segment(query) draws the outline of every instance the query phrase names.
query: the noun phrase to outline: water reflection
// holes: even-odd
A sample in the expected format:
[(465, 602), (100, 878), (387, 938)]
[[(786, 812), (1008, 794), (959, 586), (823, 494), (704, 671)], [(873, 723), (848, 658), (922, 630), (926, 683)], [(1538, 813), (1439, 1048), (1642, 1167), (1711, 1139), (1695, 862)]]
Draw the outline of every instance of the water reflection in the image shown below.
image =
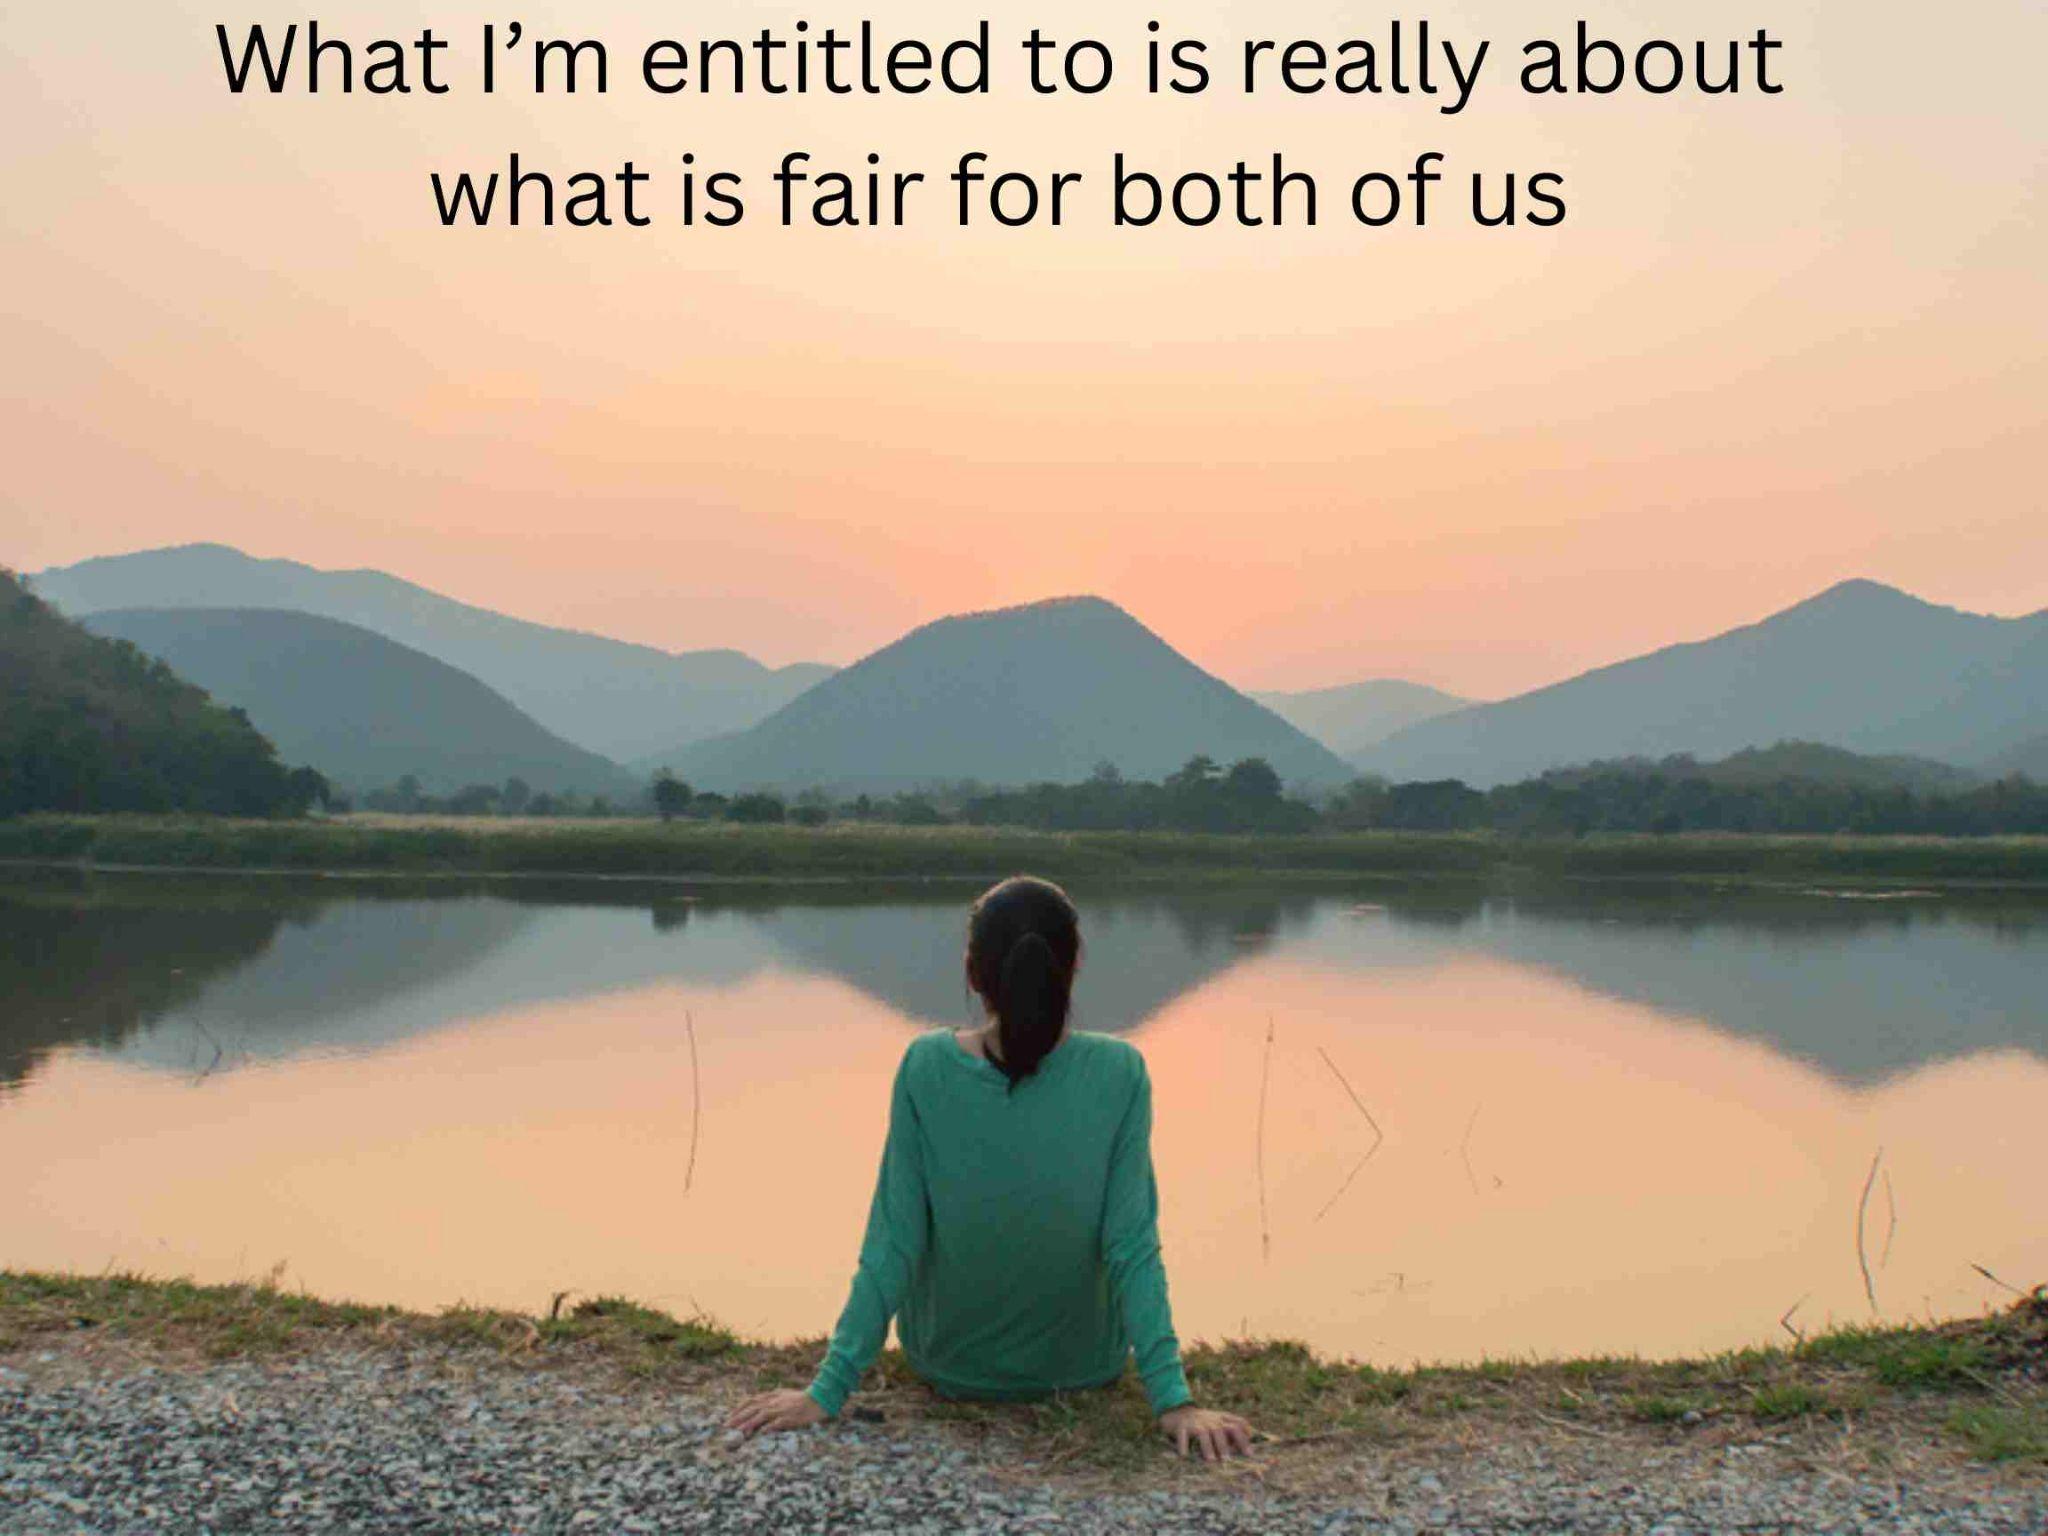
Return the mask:
[(228, 911), (194, 910), (177, 906), (85, 905), (68, 898), (46, 900), (47, 893), (0, 890), (0, 1093), (29, 1076), (55, 1048), (73, 1043), (114, 1050), (140, 1029), (198, 1002), (221, 977), (234, 973), (264, 955), (287, 920), (289, 909), (274, 903)]
[[(72, 1042), (172, 1071), (214, 1071), (311, 1052), (359, 1052), (522, 1007), (630, 991), (668, 980), (731, 988), (767, 971), (832, 976), (921, 1026), (964, 1022), (970, 1015), (958, 965), (965, 888), (926, 885), (893, 891), (760, 892), (550, 883), (476, 887), (367, 882), (48, 876), (0, 882), (0, 1088), (22, 1082), (55, 1047)], [(1894, 901), (1582, 885), (1491, 894), (1473, 887), (1411, 887), (1368, 895), (1239, 888), (1085, 892), (1089, 946), (1079, 1004), (1084, 1028), (1130, 1031), (1247, 960), (1272, 952), (1351, 975), (1452, 964), (1476, 954), (1547, 972), (1589, 991), (1761, 1039), (1848, 1082), (1868, 1082), (1934, 1060), (2012, 1046), (2048, 1058), (2048, 1011), (2037, 1001), (2048, 942), (2048, 902), (1947, 896)]]
[[(1080, 891), (1091, 946), (1079, 998), (1089, 1027), (1141, 1029), (1156, 1085), (1164, 1232), (1185, 1333), (1268, 1332), (1382, 1360), (1564, 1351), (1688, 1352), (1760, 1340), (1802, 1294), (1801, 1322), (1867, 1314), (1851, 1236), (1864, 1170), (1882, 1145), (1902, 1216), (1897, 1242), (1875, 1274), (1884, 1314), (1967, 1310), (1991, 1298), (1970, 1264), (2030, 1277), (2048, 1263), (2037, 1168), (2048, 1158), (2048, 1043), (2034, 998), (2048, 941), (2048, 904), (1951, 896), (1895, 904), (1626, 888), (1330, 888)], [(110, 1264), (217, 1279), (260, 1274), (281, 1258), (314, 1291), (432, 1306), (460, 1299), (534, 1307), (558, 1289), (631, 1294), (768, 1335), (814, 1334), (830, 1324), (859, 1233), (892, 1072), (908, 1029), (962, 1018), (958, 954), (967, 887), (781, 892), (624, 886), (75, 877), (0, 880), (0, 1264), (94, 1270)], [(1338, 1070), (1385, 1128), (1385, 1143), (1361, 1172), (1369, 1132)]]

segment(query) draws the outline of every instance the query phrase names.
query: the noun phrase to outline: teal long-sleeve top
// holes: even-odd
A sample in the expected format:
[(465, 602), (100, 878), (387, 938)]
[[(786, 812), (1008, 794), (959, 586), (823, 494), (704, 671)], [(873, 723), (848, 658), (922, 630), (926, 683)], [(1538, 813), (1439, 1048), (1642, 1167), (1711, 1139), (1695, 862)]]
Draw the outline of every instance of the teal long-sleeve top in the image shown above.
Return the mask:
[(912, 1368), (944, 1396), (1007, 1400), (1104, 1384), (1118, 1377), (1132, 1356), (1155, 1414), (1190, 1401), (1169, 1306), (1157, 1232), (1158, 1201), (1151, 1157), (1151, 1090), (1143, 1058), (1133, 1046), (1111, 1037), (1071, 1031), (1013, 1091), (1000, 1071), (943, 1031), (922, 1035), (908, 1048), (895, 1078), (886, 1145), (851, 1291), (809, 1395), (835, 1416), (884, 1342), (892, 1317)]

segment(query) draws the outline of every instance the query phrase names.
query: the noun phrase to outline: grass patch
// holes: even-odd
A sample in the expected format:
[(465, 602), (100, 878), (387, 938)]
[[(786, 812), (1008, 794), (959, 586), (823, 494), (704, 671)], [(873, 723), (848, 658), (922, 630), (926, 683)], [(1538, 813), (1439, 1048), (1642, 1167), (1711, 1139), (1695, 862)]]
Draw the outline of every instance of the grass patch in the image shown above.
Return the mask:
[(1834, 1404), (1828, 1392), (1807, 1383), (1794, 1381), (1757, 1387), (1750, 1395), (1748, 1410), (1751, 1416), (1760, 1422), (1770, 1422), (1807, 1417), (1831, 1411)]
[(1701, 1420), (1712, 1408), (1711, 1400), (1700, 1396), (1673, 1396), (1657, 1394), (1642, 1394), (1626, 1399), (1625, 1410), (1627, 1416), (1636, 1422), (1655, 1425), (1672, 1425)]
[(152, 1342), (195, 1345), (212, 1359), (261, 1354), (335, 1335), (372, 1330), (403, 1316), (393, 1308), (323, 1301), (268, 1284), (205, 1286), (182, 1280), (153, 1280), (129, 1274), (75, 1277), (0, 1271), (0, 1336), (19, 1349), (43, 1334), (107, 1328)]
[(741, 1342), (727, 1330), (706, 1318), (677, 1319), (666, 1313), (621, 1298), (605, 1297), (582, 1301), (564, 1316), (555, 1317), (539, 1325), (543, 1338), (570, 1341), (588, 1341), (679, 1355), (687, 1359), (709, 1359), (737, 1353)]
[(2030, 1402), (2011, 1403), (1975, 1403), (1958, 1406), (1949, 1417), (1949, 1427), (1979, 1460), (1997, 1463), (2016, 1463), (2048, 1466), (2048, 1398), (2037, 1396)]
[(1970, 1334), (1951, 1335), (1918, 1330), (1868, 1330), (1852, 1328), (1818, 1338), (1801, 1347), (1802, 1358), (1823, 1363), (1855, 1366), (1869, 1372), (1881, 1385), (1899, 1389), (1953, 1389), (1978, 1383), (1992, 1363), (1984, 1339)]

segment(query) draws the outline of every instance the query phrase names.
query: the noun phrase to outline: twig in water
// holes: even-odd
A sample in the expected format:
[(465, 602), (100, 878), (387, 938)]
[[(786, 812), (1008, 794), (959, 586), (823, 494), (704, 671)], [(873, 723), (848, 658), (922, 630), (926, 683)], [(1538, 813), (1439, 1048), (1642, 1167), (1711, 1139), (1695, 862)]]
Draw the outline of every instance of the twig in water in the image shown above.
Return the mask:
[(1378, 1123), (1324, 1048), (1319, 1046), (1318, 1053), (1372, 1129), (1375, 1135), (1374, 1151), (1383, 1137), (1383, 1133)]
[(1475, 1106), (1466, 1126), (1460, 1144), (1461, 1159), (1473, 1194), (1477, 1196), (1480, 1192), (1479, 1187), (1469, 1154), (1469, 1148), (1473, 1130), (1480, 1113), (1481, 1106)]
[(196, 1018), (192, 1021), (196, 1029), (213, 1048), (213, 1056), (208, 1065), (197, 1073), (194, 1079), (194, 1085), (204, 1082), (219, 1067), (224, 1054), (222, 1045), (207, 1027), (202, 1019)]
[(697, 1154), (701, 1108), (701, 1088), (693, 1016), (686, 1010), (686, 1031), (691, 1061), (692, 1107), (690, 1144), (686, 1169), (684, 1193), (688, 1194), (692, 1187)]
[(1855, 1231), (1857, 1258), (1867, 1300), (1874, 1315), (1878, 1310), (1871, 1270), (1868, 1262), (1865, 1239), (1868, 1202), (1878, 1174), (1883, 1152), (1881, 1145), (1874, 1155), (1859, 1201)]
[(1352, 1168), (1337, 1190), (1317, 1213), (1313, 1220), (1319, 1223), (1342, 1198), (1377, 1149), (1376, 1144), (1373, 1149), (1364, 1154)]
[(1318, 1053), (1374, 1132), (1374, 1141), (1350, 1171), (1338, 1189), (1312, 1219), (1319, 1223), (1339, 1201), (1352, 1185), (1359, 1173), (1378, 1151), (1384, 1139), (1384, 1133), (1375, 1118), (1356, 1093), (1324, 1048), (1318, 1046)]
[(1274, 1037), (1274, 1020), (1269, 1016), (1268, 1030), (1265, 1040), (1257, 1113), (1255, 1160), (1257, 1174), (1263, 1261), (1270, 1261), (1270, 1240), (1264, 1155), (1264, 1137), (1271, 1054)]
[(1808, 1293), (1803, 1295), (1787, 1308), (1779, 1320), (1780, 1326), (1794, 1337), (1795, 1341), (1803, 1344), (1805, 1338), (1804, 1331), (1792, 1324), (1791, 1319), (1793, 1315), (1808, 1297)]
[(1969, 1266), (1986, 1279), (2010, 1293), (2019, 1296), (2024, 1296), (2028, 1293), (2006, 1282), (1983, 1266), (1974, 1262)]
[(1892, 1180), (1888, 1168), (1883, 1171), (1882, 1182), (1886, 1205), (1887, 1225), (1878, 1264), (1880, 1272), (1887, 1266), (1895, 1235), (1897, 1222), (1896, 1205)]

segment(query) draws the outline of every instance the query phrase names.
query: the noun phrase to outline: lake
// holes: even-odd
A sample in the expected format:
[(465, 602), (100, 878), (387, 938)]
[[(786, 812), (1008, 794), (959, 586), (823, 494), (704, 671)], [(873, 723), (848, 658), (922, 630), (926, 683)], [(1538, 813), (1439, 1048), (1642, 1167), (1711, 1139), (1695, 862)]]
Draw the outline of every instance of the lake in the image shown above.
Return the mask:
[[(1182, 1337), (1281, 1336), (1382, 1363), (1584, 1353), (1683, 1354), (1769, 1340), (1839, 1320), (1976, 1313), (2006, 1296), (1973, 1265), (2020, 1286), (2048, 1274), (2048, 898), (1951, 892), (1886, 898), (1589, 884), (1545, 889), (1328, 884), (1076, 889), (1087, 945), (1075, 1022), (1137, 1041), (1154, 1075), (1165, 1253)], [(0, 1266), (281, 1281), (323, 1295), (434, 1307), (459, 1301), (543, 1310), (554, 1293), (622, 1294), (768, 1338), (822, 1335), (842, 1302), (871, 1188), (894, 1064), (917, 1031), (970, 1022), (958, 961), (969, 886), (692, 888), (620, 882), (427, 882), (13, 872), (0, 882)]]

